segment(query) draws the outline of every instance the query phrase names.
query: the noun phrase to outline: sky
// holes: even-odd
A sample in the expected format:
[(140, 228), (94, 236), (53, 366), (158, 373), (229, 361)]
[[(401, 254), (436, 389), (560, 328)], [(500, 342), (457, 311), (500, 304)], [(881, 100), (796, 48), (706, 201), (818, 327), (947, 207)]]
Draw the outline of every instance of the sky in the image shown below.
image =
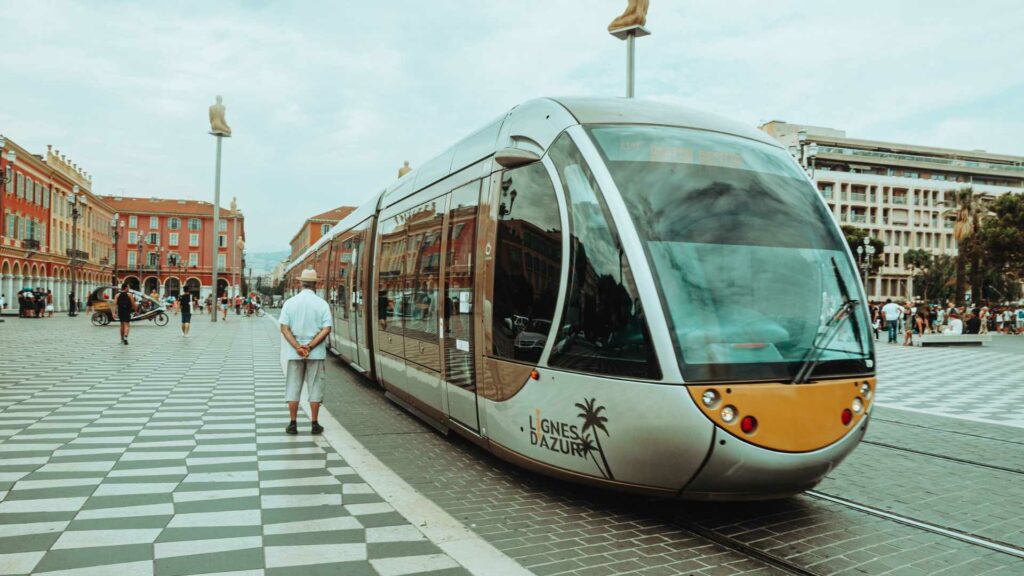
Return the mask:
[[(235, 196), (246, 217), (247, 251), (282, 251), (307, 217), (340, 205), (360, 205), (391, 182), (405, 159), (415, 168), (516, 105), (537, 96), (624, 96), (625, 45), (607, 33), (606, 25), (623, 10), (627, 0), (382, 0), (375, 2), (293, 0), (101, 1), (0, 0), (0, 133), (39, 154), (51, 144), (92, 175), (97, 194), (213, 200), (215, 139), (209, 135), (207, 108), (221, 93), (234, 136), (223, 143), (222, 206)], [(878, 0), (845, 1), (652, 0), (647, 25), (653, 35), (637, 40), (637, 96), (715, 112), (755, 126), (771, 119), (843, 129), (851, 137), (1024, 155), (1024, 3), (1016, 1)]]

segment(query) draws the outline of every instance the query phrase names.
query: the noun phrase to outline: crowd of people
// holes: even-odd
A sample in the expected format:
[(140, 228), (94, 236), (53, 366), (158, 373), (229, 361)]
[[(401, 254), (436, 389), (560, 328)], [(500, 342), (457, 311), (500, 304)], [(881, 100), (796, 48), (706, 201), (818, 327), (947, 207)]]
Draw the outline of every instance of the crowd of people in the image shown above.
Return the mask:
[(883, 303), (871, 303), (870, 308), (874, 334), (877, 341), (882, 330), (888, 332), (888, 343), (899, 343), (899, 337), (902, 333), (902, 344), (909, 347), (918, 343), (914, 338), (929, 334), (992, 334), (1019, 335), (1024, 334), (1024, 306), (1003, 305), (999, 306), (957, 306), (947, 300), (946, 305), (907, 302), (897, 303), (890, 299)]
[[(47, 318), (53, 316), (54, 308), (53, 295), (51, 290), (26, 288), (17, 292), (17, 301), (19, 317), (24, 318)], [(0, 309), (7, 307), (6, 294), (0, 295)]]

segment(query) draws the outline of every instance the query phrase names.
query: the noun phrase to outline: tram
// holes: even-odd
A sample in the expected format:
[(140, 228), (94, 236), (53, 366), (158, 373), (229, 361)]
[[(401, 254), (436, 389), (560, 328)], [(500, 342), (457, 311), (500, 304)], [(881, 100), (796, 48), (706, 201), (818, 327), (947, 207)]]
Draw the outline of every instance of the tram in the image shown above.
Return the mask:
[(865, 434), (875, 391), (874, 352), (863, 291), (848, 245), (812, 182), (785, 149), (760, 131), (725, 119), (666, 104), (617, 99), (545, 98), (523, 103), (379, 192), (291, 263), (285, 275), (291, 294), (303, 268), (318, 271), (317, 291), (334, 309), (330, 350), (385, 389), (387, 397), (444, 432), (454, 431), (515, 465), (563, 479), (618, 490), (684, 499), (731, 500), (783, 498), (812, 488), (856, 447)]

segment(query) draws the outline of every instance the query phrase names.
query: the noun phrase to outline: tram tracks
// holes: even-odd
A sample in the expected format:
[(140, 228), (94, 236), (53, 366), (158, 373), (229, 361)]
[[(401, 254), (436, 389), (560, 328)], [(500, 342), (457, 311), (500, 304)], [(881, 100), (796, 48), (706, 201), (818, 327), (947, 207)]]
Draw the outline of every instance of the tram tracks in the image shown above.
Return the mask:
[(891, 512), (834, 495), (812, 490), (803, 493), (809, 497), (837, 504), (864, 513), (916, 528), (924, 531), (997, 552), (1024, 559), (1024, 548), (950, 528), (912, 518), (904, 515)]
[(862, 440), (863, 444), (881, 447), (891, 450), (915, 454), (962, 464), (969, 465), (1015, 474), (1024, 474), (1024, 470), (964, 459), (928, 451), (919, 450), (871, 440)]

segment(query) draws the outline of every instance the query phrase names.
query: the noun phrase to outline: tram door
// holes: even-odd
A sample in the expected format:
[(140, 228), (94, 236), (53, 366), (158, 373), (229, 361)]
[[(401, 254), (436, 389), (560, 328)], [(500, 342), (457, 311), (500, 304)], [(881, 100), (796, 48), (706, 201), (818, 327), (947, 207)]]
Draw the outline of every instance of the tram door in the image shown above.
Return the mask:
[(474, 355), (476, 347), (474, 321), (475, 297), (475, 251), (481, 181), (476, 181), (456, 189), (450, 194), (447, 211), (446, 248), (446, 265), (444, 281), (442, 330), (443, 336), (445, 392), (447, 399), (449, 417), (475, 431), (479, 429)]

